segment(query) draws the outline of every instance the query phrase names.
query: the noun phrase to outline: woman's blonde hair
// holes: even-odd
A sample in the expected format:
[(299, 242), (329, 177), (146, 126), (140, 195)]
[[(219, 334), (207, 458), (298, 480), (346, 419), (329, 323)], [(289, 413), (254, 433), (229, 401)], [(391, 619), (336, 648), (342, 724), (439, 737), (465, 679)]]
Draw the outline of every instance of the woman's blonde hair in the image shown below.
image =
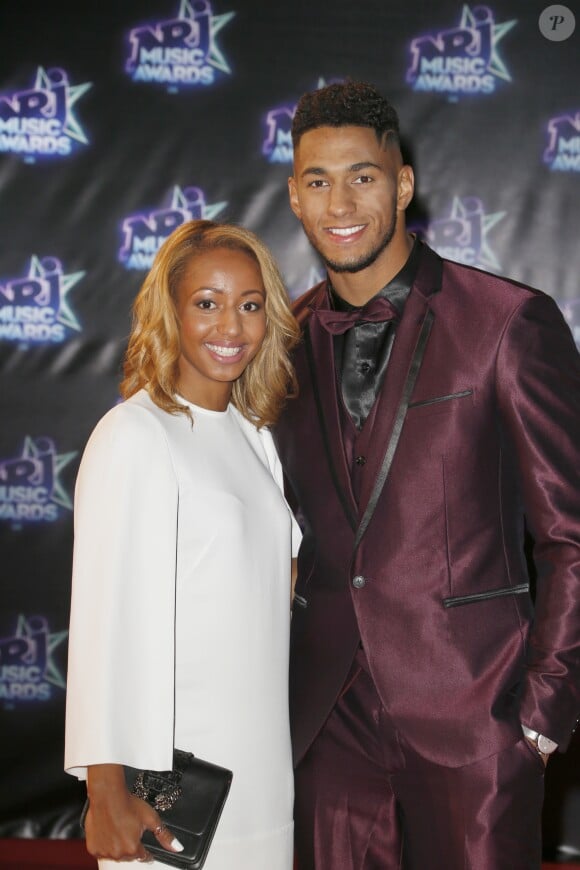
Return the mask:
[(126, 399), (144, 387), (158, 407), (171, 414), (184, 413), (191, 416), (189, 409), (176, 400), (179, 360), (181, 352), (178, 315), (175, 302), (177, 289), (190, 261), (208, 251), (222, 248), (242, 251), (254, 259), (259, 266), (265, 290), (266, 333), (261, 348), (240, 377), (233, 385), (231, 401), (240, 412), (259, 427), (275, 423), (286, 397), (296, 393), (296, 382), (289, 352), (298, 340), (299, 329), (290, 309), (288, 296), (275, 260), (269, 250), (251, 231), (237, 226), (204, 220), (193, 220), (180, 225), (165, 241), (158, 251), (151, 268), (133, 304), (133, 321), (124, 363), (124, 377), (120, 387), (121, 395)]

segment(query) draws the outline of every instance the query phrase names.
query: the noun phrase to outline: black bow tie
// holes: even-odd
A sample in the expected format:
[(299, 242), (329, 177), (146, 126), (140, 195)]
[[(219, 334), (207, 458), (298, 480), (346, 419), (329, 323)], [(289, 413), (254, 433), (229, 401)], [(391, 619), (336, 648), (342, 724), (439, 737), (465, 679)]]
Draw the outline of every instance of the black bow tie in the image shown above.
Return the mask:
[(331, 309), (318, 309), (314, 313), (323, 328), (333, 335), (339, 335), (345, 333), (354, 325), (366, 322), (382, 322), (397, 319), (398, 312), (389, 300), (383, 296), (376, 296), (365, 305), (359, 308), (355, 308), (345, 311), (339, 311)]

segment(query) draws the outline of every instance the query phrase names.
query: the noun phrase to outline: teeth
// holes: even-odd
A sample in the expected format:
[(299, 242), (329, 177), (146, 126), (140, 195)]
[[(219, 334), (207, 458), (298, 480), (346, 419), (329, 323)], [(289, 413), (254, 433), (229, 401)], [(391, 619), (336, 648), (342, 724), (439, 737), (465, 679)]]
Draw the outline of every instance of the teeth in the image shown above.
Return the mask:
[(241, 351), (241, 347), (227, 347), (207, 344), (208, 349), (217, 354), (221, 356), (228, 357), (232, 357), (236, 355)]
[(357, 232), (363, 229), (365, 225), (358, 225), (358, 226), (343, 228), (329, 228), (329, 232), (336, 235), (343, 236), (348, 236)]

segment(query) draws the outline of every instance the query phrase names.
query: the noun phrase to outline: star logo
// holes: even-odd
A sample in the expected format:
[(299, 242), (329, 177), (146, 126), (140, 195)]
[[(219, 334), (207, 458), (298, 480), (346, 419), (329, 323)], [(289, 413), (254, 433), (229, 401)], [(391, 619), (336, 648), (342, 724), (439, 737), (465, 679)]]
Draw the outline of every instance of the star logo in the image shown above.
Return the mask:
[[(293, 158), (293, 150), (291, 134), (291, 127), (296, 108), (296, 100), (286, 103), (282, 103), (267, 112), (263, 119), (266, 133), (262, 146), (262, 153), (270, 163), (291, 163)], [(314, 90), (318, 90), (331, 83), (340, 83), (344, 79), (333, 79), (328, 81), (320, 76)]]
[(68, 510), (73, 510), (73, 505), (71, 499), (59, 479), (59, 475), (62, 471), (77, 455), (77, 451), (70, 452), (63, 454), (57, 454), (53, 441), (49, 438), (40, 438), (34, 439), (26, 435), (24, 442), (21, 458), (32, 462), (32, 467), (36, 468), (41, 476), (41, 482), (45, 482), (45, 476), (43, 472), (46, 468), (47, 458), (51, 467), (47, 469), (52, 481), (52, 488), (49, 496), (49, 500)]
[(208, 220), (212, 220), (227, 206), (227, 200), (212, 204), (206, 203), (202, 193), (198, 188), (189, 188), (183, 189), (177, 185), (173, 189), (171, 201), (171, 208), (179, 210), (184, 212), (184, 220), (196, 219), (197, 216), (191, 211), (192, 205), (191, 191), (195, 191), (196, 195), (198, 196), (201, 208), (201, 213), (200, 218)]
[(21, 614), (17, 621), (17, 625), (14, 637), (26, 641), (28, 651), (24, 656), (28, 664), (37, 664), (42, 663), (45, 656), (43, 680), (61, 689), (66, 689), (66, 683), (63, 675), (58, 668), (53, 658), (54, 651), (67, 637), (69, 631), (49, 632), (47, 619), (43, 617), (36, 617), (28, 619)]
[[(60, 296), (58, 312), (55, 319), (64, 326), (77, 331), (81, 331), (81, 325), (69, 305), (67, 297), (72, 288), (83, 278), (86, 273), (83, 270), (66, 275), (61, 273), (59, 276), (59, 286)], [(30, 279), (38, 279), (39, 282), (44, 283), (46, 271), (42, 261), (38, 257), (32, 256), (28, 276)], [(37, 304), (42, 304), (41, 300), (36, 299)]]
[(92, 83), (86, 83), (74, 86), (68, 84), (68, 78), (64, 70), (52, 70), (48, 74), (43, 68), (39, 66), (35, 82), (35, 89), (53, 95), (58, 91), (64, 91), (64, 107), (65, 111), (62, 129), (63, 134), (76, 141), (83, 144), (88, 144), (88, 140), (73, 112), (73, 106), (91, 87)]
[(518, 21), (514, 20), (496, 24), (491, 8), (484, 6), (470, 7), (464, 4), (458, 25), (432, 33), (423, 34), (413, 39), (410, 44), (411, 63), (406, 76), (415, 91), (446, 93), (451, 100), (460, 95), (493, 94), (497, 81), (510, 82), (511, 76), (499, 53), (499, 43)]
[(0, 152), (16, 153), (27, 163), (35, 163), (37, 159), (49, 159), (67, 157), (77, 148), (89, 144), (88, 139), (75, 113), (78, 100), (92, 87), (91, 82), (73, 86), (65, 69), (38, 67), (32, 86), (0, 98)]
[[(498, 53), (497, 46), (501, 39), (514, 27), (517, 22), (515, 19), (501, 24), (492, 24), (491, 29), (491, 51), (488, 63), (488, 69), (493, 75), (506, 81), (511, 81), (511, 77), (505, 64), (501, 59)], [(479, 23), (477, 18), (471, 10), (466, 4), (462, 9), (462, 14), (459, 26), (463, 29), (477, 32)]]
[(181, 0), (177, 16), (168, 20), (159, 20), (131, 29), (128, 34), (130, 54), (125, 66), (133, 81), (161, 84), (167, 86), (169, 92), (176, 92), (180, 87), (213, 85), (217, 74), (231, 74), (231, 69), (217, 42), (218, 35), (234, 16), (235, 12), (213, 15), (209, 0)]
[(505, 216), (505, 212), (485, 213), (482, 201), (476, 197), (454, 197), (448, 217), (430, 222), (425, 235), (428, 243), (442, 256), (460, 262), (493, 270), (500, 270), (501, 266), (488, 240), (488, 235), (493, 227)]
[(204, 191), (196, 186), (181, 187), (176, 185), (171, 191), (169, 206), (144, 213), (136, 213), (124, 219), (121, 226), (122, 244), (118, 254), (119, 261), (128, 269), (150, 269), (155, 255), (166, 238), (180, 225), (186, 221), (203, 219), (212, 220), (228, 205), (226, 201), (210, 204), (206, 202)]
[[(217, 35), (235, 15), (235, 11), (219, 15), (209, 15), (209, 49), (205, 59), (207, 63), (223, 73), (230, 74), (231, 70), (223, 54), (219, 48), (216, 41)], [(179, 11), (178, 17), (182, 20), (189, 20), (195, 24), (196, 20), (196, 14), (188, 0), (182, 0)]]

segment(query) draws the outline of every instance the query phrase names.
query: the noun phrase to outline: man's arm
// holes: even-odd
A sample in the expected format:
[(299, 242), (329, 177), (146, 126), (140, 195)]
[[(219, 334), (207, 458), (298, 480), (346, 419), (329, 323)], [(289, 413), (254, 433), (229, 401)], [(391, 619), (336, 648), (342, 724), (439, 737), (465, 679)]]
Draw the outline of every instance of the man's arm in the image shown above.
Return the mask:
[(502, 421), (513, 445), (519, 472), (527, 522), (535, 543), (533, 556), (537, 572), (535, 616), (529, 637), (526, 675), (522, 691), (520, 715), (523, 725), (551, 739), (565, 749), (577, 724), (580, 711), (580, 359), (567, 325), (553, 300), (542, 294), (527, 298), (512, 315), (501, 341), (497, 362), (497, 390)]

